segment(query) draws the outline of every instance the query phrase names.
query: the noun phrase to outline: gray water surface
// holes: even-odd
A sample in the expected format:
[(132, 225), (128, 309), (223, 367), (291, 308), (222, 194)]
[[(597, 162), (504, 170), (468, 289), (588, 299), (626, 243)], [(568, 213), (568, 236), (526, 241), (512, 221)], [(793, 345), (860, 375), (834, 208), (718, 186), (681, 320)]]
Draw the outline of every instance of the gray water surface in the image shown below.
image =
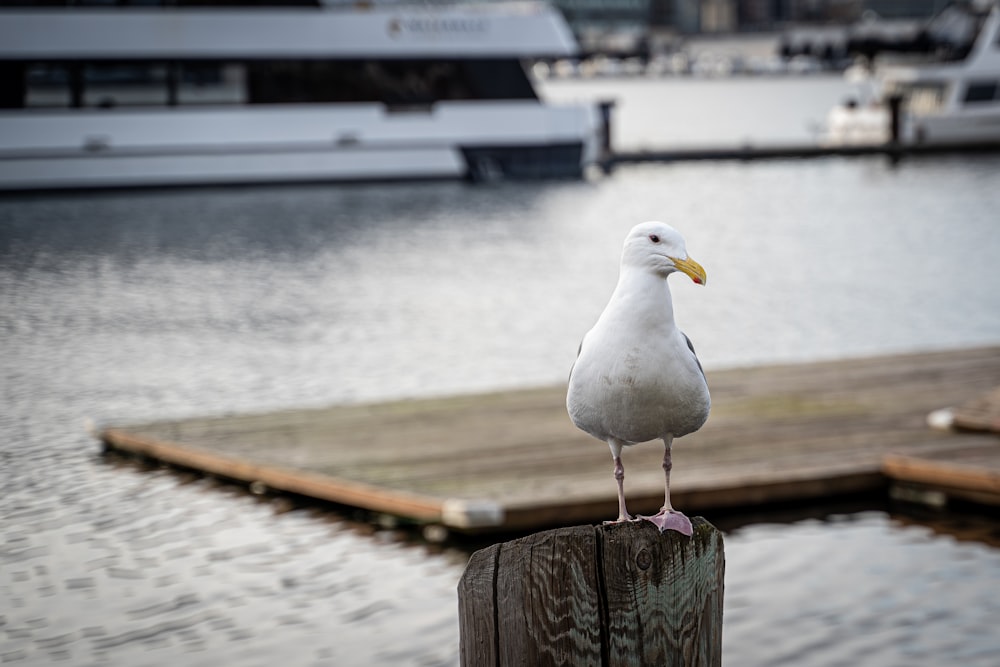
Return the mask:
[[(205, 665), (454, 665), (458, 648), (456, 587), (467, 553), (396, 540), (394, 531), (371, 531), (337, 514), (254, 497), (199, 477), (106, 462), (85, 430), (85, 420), (121, 422), (563, 383), (581, 337), (598, 315), (614, 285), (621, 241), (631, 225), (645, 219), (669, 220), (687, 236), (689, 251), (709, 272), (706, 288), (672, 278), (677, 316), (708, 368), (1000, 343), (1000, 179), (1000, 157), (961, 156), (890, 164), (880, 158), (637, 166), (582, 183), (257, 188), (0, 198), (0, 660), (10, 664)], [(1000, 549), (877, 512), (736, 528), (727, 536), (726, 664), (746, 665), (996, 665), (1000, 646), (992, 627), (1000, 597)], [(597, 442), (580, 456), (607, 457)]]

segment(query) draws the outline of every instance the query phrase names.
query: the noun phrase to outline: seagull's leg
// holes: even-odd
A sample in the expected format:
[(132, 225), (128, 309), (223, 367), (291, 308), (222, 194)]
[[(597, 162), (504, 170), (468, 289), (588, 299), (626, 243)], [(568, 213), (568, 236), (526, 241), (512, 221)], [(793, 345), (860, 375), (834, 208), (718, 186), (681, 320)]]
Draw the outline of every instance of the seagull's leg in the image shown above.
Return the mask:
[(690, 520), (683, 514), (673, 509), (670, 500), (670, 475), (672, 468), (672, 460), (671, 453), (673, 436), (669, 435), (664, 438), (665, 449), (662, 466), (665, 477), (665, 502), (659, 513), (651, 517), (640, 517), (653, 522), (663, 533), (667, 530), (674, 530), (690, 537), (693, 531)]
[(665, 480), (665, 502), (660, 511), (673, 511), (670, 499), (670, 476), (672, 469), (672, 436), (666, 436), (664, 440), (665, 449), (662, 464), (662, 468), (664, 472)]
[(621, 460), (622, 442), (612, 438), (608, 440), (614, 461), (614, 476), (616, 480), (618, 491), (619, 513), (618, 519), (614, 521), (609, 521), (604, 523), (618, 523), (632, 520), (631, 515), (627, 512), (624, 491), (624, 468)]

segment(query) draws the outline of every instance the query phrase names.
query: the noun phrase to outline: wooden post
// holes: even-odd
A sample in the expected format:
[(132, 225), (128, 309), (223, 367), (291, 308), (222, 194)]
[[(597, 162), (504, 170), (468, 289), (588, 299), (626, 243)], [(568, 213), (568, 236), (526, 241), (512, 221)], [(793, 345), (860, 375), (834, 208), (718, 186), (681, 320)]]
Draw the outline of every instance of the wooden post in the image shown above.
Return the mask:
[(606, 100), (598, 102), (598, 107), (600, 118), (600, 148), (599, 163), (603, 172), (608, 175), (612, 170), (613, 164), (612, 112), (616, 104), (614, 100)]
[(648, 522), (573, 527), (543, 532), (474, 552), (458, 586), (461, 664), (465, 667), (531, 665), (613, 665), (721, 665), (724, 553), (721, 533), (699, 516), (693, 520), (694, 534), (690, 539), (672, 531), (661, 535), (657, 528)]
[(900, 145), (902, 137), (901, 136), (902, 128), (901, 124), (902, 120), (901, 116), (903, 99), (902, 95), (895, 94), (888, 97), (888, 107), (890, 112), (889, 125), (890, 146), (895, 147)]

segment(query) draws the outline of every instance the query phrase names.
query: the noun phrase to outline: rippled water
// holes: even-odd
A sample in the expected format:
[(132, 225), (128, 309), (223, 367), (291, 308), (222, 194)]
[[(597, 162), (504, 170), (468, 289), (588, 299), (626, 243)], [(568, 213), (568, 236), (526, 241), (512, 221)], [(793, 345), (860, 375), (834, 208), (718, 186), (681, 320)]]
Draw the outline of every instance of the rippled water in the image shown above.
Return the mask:
[(727, 571), (723, 645), (727, 663), (754, 665), (995, 665), (1000, 649), (992, 620), (1000, 609), (1000, 533), (996, 519), (924, 516), (920, 521), (903, 515), (889, 516), (883, 511), (841, 513), (780, 523), (765, 520), (731, 531), (726, 538)]
[[(202, 478), (105, 461), (84, 429), (84, 419), (125, 421), (558, 383), (564, 380), (580, 336), (592, 323), (613, 288), (621, 239), (633, 222), (656, 217), (672, 221), (687, 235), (690, 252), (708, 269), (708, 288), (674, 282), (677, 316), (709, 367), (1000, 343), (999, 157), (967, 156), (890, 164), (880, 159), (641, 166), (586, 183), (268, 188), (72, 195), (0, 199), (0, 660), (14, 664), (210, 665), (454, 665), (458, 642), (455, 588), (466, 553), (399, 539), (393, 530), (373, 530), (333, 511), (295, 507), (286, 500), (258, 498)], [(1000, 553), (988, 521), (975, 539), (877, 512), (734, 526), (727, 537), (725, 653), (730, 664), (995, 665), (1000, 646), (988, 626), (1000, 598)]]
[(166, 472), (110, 467), (90, 453), (36, 458), (40, 474), (20, 484), (4, 484), (0, 592), (0, 660), (14, 664), (213, 665), (395, 665), (454, 665), (457, 648), (453, 591), (463, 563), (460, 556), (393, 543), (390, 532), (372, 534), (329, 513), (289, 509), (280, 501), (259, 501), (241, 491)]

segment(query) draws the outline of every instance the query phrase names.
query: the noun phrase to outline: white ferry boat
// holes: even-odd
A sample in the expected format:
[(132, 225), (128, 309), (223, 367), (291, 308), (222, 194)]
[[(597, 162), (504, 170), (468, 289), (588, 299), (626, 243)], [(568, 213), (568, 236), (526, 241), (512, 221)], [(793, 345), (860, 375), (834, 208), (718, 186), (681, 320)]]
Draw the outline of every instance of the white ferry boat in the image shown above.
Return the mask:
[(587, 105), (550, 105), (540, 100), (526, 71), (531, 59), (571, 57), (578, 48), (561, 14), (543, 3), (483, 3), (462, 5), (372, 5), (329, 7), (77, 7), (0, 9), (0, 190), (16, 190), (244, 183), (459, 178), (468, 179), (578, 177), (598, 156), (605, 130), (600, 111)]
[(859, 85), (869, 89), (864, 99), (849, 102), (832, 110), (828, 116), (825, 143), (834, 146), (883, 144), (894, 141), (901, 145), (952, 146), (953, 147), (1000, 144), (1000, 4), (993, 1), (981, 12), (961, 5), (950, 6), (927, 25), (929, 35), (936, 28), (951, 34), (948, 48), (936, 49), (947, 56), (876, 66), (873, 79), (859, 77)]

